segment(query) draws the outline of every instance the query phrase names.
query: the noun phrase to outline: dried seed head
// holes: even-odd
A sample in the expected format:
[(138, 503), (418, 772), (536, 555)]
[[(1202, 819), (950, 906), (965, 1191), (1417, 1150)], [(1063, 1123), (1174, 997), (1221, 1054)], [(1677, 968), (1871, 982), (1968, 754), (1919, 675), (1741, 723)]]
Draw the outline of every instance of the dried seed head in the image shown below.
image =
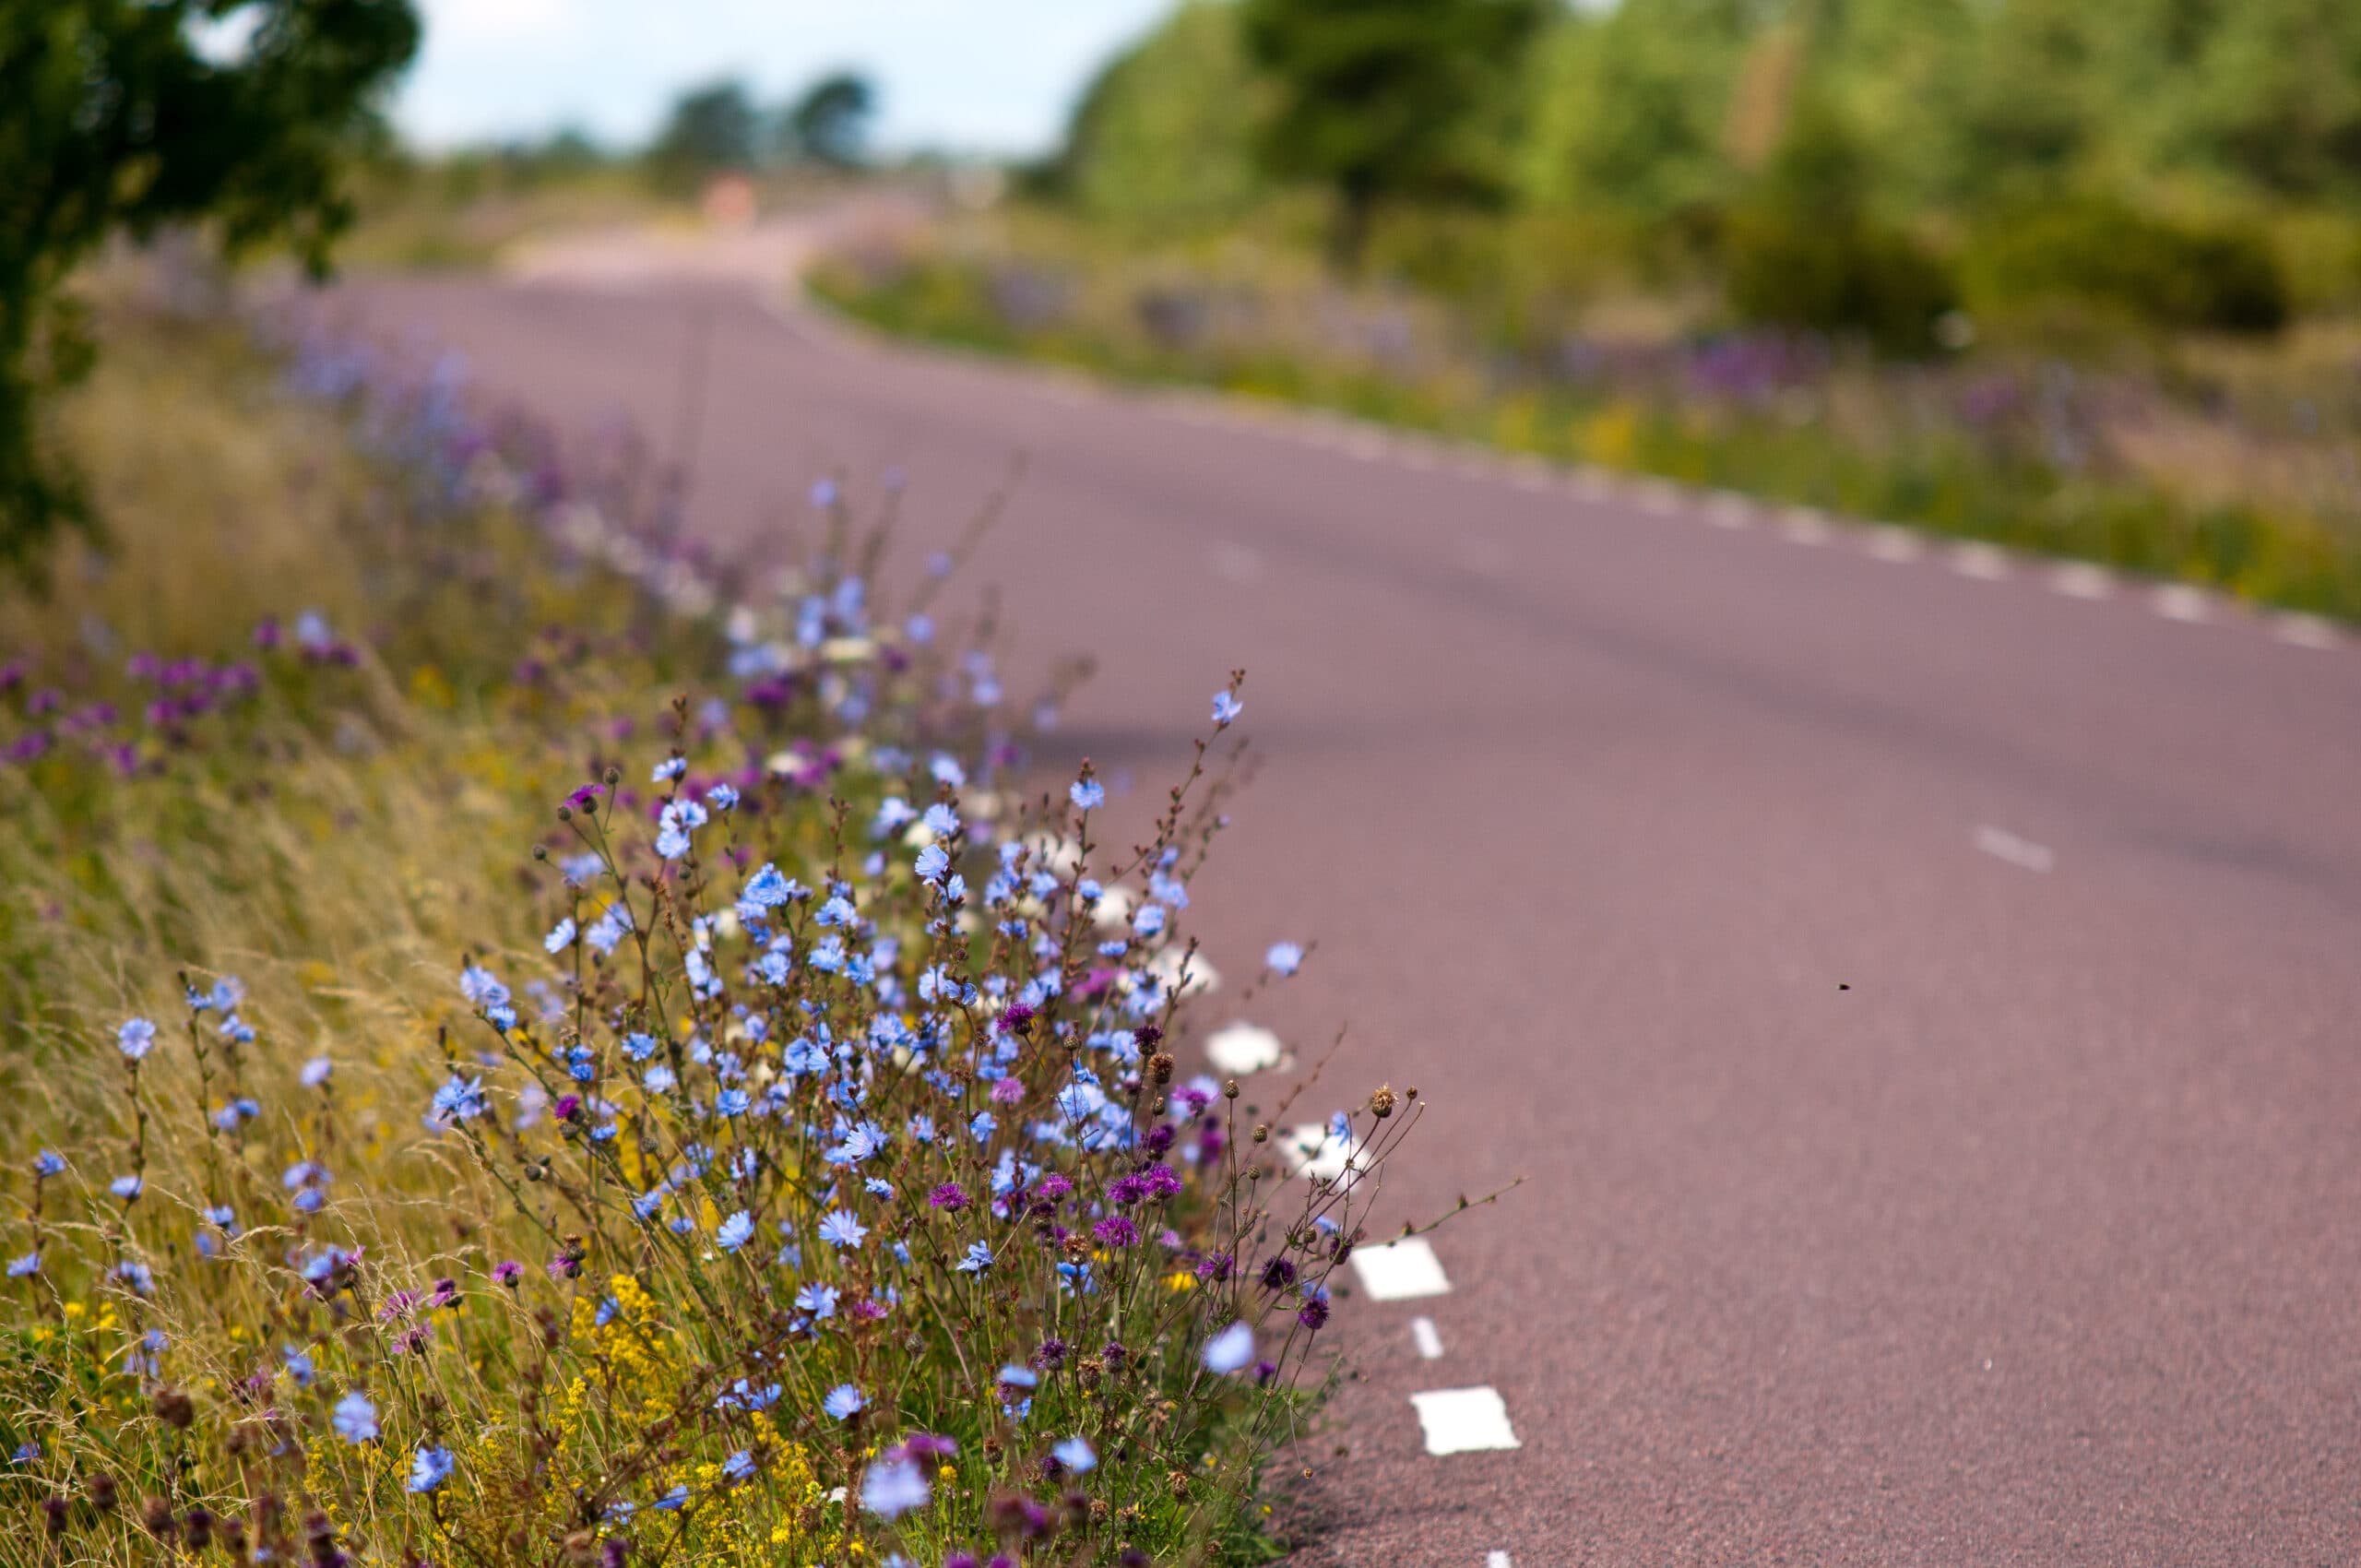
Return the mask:
[(1225, 1082), (1223, 1088), (1223, 1094), (1226, 1099), (1235, 1100), (1240, 1095), (1240, 1087), (1235, 1079), (1231, 1079)]
[(1176, 1468), (1168, 1473), (1167, 1483), (1171, 1497), (1177, 1501), (1184, 1501), (1189, 1494), (1190, 1478), (1185, 1470)]
[(92, 1475), (88, 1484), (89, 1498), (93, 1507), (103, 1513), (111, 1511), (118, 1504), (118, 1486), (112, 1476), (104, 1472)]
[(1251, 1134), (1252, 1142), (1259, 1144), (1266, 1142), (1269, 1134), (1269, 1130), (1266, 1124), (1257, 1124), (1252, 1130)]
[(151, 1495), (143, 1501), (141, 1512), (143, 1526), (160, 1540), (172, 1540), (177, 1533), (177, 1527), (171, 1503), (163, 1497)]
[(162, 1389), (153, 1396), (152, 1405), (155, 1414), (168, 1426), (177, 1431), (185, 1431), (194, 1423), (194, 1405), (185, 1392), (172, 1389)]
[(1370, 1096), (1370, 1107), (1374, 1116), (1382, 1120), (1390, 1116), (1396, 1105), (1396, 1096), (1389, 1085), (1382, 1085)]
[(1152, 1079), (1159, 1085), (1168, 1084), (1171, 1079), (1175, 1066), (1174, 1058), (1169, 1053), (1159, 1051), (1150, 1057), (1148, 1064)]

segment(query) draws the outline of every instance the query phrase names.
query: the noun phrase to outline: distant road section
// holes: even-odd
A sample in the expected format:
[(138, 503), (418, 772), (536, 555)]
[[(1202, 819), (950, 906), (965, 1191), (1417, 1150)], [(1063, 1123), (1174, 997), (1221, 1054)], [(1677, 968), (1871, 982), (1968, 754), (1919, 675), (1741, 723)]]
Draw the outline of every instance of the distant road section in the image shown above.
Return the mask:
[(1292, 1122), (1391, 1081), (1432, 1107), (1381, 1206), (1395, 1221), (1527, 1175), (1513, 1197), (1368, 1265), (1337, 1317), (1364, 1371), (1301, 1449), (1317, 1564), (1440, 1568), (1574, 1564), (2344, 1564), (2361, 1552), (2361, 650), (2090, 575), (1667, 491), (1616, 487), (1299, 421), (1261, 428), (1198, 403), (1098, 392), (1040, 374), (866, 346), (756, 296), (801, 240), (758, 235), (728, 265), (538, 264), (536, 279), (353, 284), (330, 307), (463, 350), (483, 380), (577, 429), (625, 413), (658, 435), (682, 428), (684, 364), (700, 368), (691, 523), (722, 540), (779, 539), (805, 525), (810, 481), (840, 472), (858, 501), (890, 466), (908, 474), (903, 564), (951, 536), (1021, 452), (1018, 499), (974, 564), (1026, 659), (1088, 650), (1100, 669), (1058, 734), (1144, 819), (1232, 667), (1248, 669), (1245, 723), (1265, 760), (1192, 909), (1216, 965), (1242, 978), (1274, 940), (1319, 941), (1299, 980), (1240, 1004), (1235, 983), (1209, 1000), (1203, 1023), (1263, 1025), (1309, 1062), (1344, 1020), (1352, 1044)]

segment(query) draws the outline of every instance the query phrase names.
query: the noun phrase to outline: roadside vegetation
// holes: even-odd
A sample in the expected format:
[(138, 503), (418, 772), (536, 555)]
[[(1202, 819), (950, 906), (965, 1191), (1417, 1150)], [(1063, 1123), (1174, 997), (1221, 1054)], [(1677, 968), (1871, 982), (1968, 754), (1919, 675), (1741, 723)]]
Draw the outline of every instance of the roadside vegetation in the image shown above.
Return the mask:
[[(1221, 386), (1526, 450), (2096, 560), (2313, 612), (2361, 615), (2361, 189), (2344, 154), (2361, 125), (2361, 23), (2296, 0), (2169, 17), (2152, 7), (1968, 6), (1938, 0), (1761, 6), (1650, 0), (1562, 12), (1501, 0), (1360, 6), (1346, 28), (1316, 0), (1193, 0), (1107, 69), (1080, 101), (1064, 145), (1002, 210), (947, 219), (931, 234), (855, 237), (812, 281), (818, 298), (885, 329), (1138, 379)], [(1364, 95), (1430, 107), (1411, 125), (1375, 114)]]
[(128, 1564), (227, 1550), (229, 1560), (506, 1564), (1252, 1561), (1271, 1554), (1268, 1472), (1325, 1384), (1329, 1280), (1360, 1236), (1380, 1167), (1418, 1115), (1415, 1091), (1365, 1093), (1319, 1134), (1369, 1172), (1291, 1182), (1280, 1115), (1189, 1069), (1199, 993), (1283, 982), (1305, 959), (1284, 932), (1221, 976), (1187, 934), (1191, 883), (1231, 801), (1240, 679), (1211, 680), (1197, 761), (1125, 850), (1107, 843), (1105, 786), (1034, 754), (1069, 678), (1034, 694), (1004, 689), (992, 619), (960, 610), (950, 557), (905, 572), (893, 551), (893, 489), (820, 483), (791, 559), (718, 563), (665, 542), (663, 487), (628, 444), (574, 447), (471, 398), (446, 364), (273, 326), (270, 354), (230, 324), (115, 304), (111, 357), (57, 417), (110, 521), (108, 545), (67, 544), (52, 594), (1, 604), (0, 838), (0, 1024), (13, 1210), (0, 1304), (0, 1495), (33, 1560)]

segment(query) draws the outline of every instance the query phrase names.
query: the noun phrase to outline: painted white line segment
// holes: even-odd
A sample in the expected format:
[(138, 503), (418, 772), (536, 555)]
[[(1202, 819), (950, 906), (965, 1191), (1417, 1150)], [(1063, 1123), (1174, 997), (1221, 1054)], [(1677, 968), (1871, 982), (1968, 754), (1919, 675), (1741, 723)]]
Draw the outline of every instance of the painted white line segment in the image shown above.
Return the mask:
[(2186, 624), (2202, 624), (2211, 617), (2210, 599), (2202, 590), (2183, 585), (2169, 585), (2156, 590), (2153, 601), (2154, 612), (2165, 618)]
[(1421, 1423), (1427, 1452), (1437, 1456), (1467, 1452), (1517, 1449), (1522, 1445), (1513, 1431), (1501, 1396), (1494, 1387), (1489, 1386), (1427, 1392), (1409, 1396)]
[(1993, 826), (1984, 825), (1976, 829), (1974, 837), (1975, 847), (1983, 852), (2029, 872), (2046, 873), (2052, 870), (2055, 862), (2054, 853), (2049, 848)]
[(1806, 545), (1821, 545), (1833, 537), (1833, 529), (1826, 514), (1816, 508), (1805, 506), (1791, 506), (1781, 513), (1781, 529), (1783, 536), (1791, 542)]
[(1995, 581), (2006, 577), (2010, 571), (2009, 559), (2005, 552), (1988, 544), (1969, 543), (1959, 546), (1949, 558), (1952, 568), (1960, 575), (1975, 580)]
[(1873, 531), (1868, 542), (1868, 552), (1873, 559), (1891, 564), (1901, 564), (1918, 560), (1926, 552), (1923, 541), (1911, 531), (1894, 525), (1881, 525)]
[(1639, 509), (1644, 513), (1655, 516), (1671, 515), (1679, 510), (1683, 494), (1679, 487), (1667, 481), (1649, 481), (1637, 487), (1635, 498)]
[(1754, 508), (1748, 497), (1724, 491), (1715, 494), (1708, 505), (1705, 515), (1708, 521), (1717, 527), (1731, 529), (1740, 529), (1750, 527), (1753, 521)]
[(2336, 625), (2322, 617), (2300, 613), (2286, 613), (2274, 619), (2273, 635), (2279, 641), (2304, 647), (2325, 650), (2333, 649), (2340, 646), (2341, 639)]
[(1513, 1568), (1510, 1553), (1503, 1550), (1489, 1550), (1487, 1555), (1487, 1568)]
[(1409, 1300), (1449, 1293), (1452, 1287), (1430, 1244), (1422, 1237), (1410, 1237), (1387, 1244), (1357, 1246), (1349, 1256), (1367, 1295), (1373, 1301)]
[(1316, 1180), (1334, 1180), (1345, 1175), (1354, 1151), (1353, 1140), (1334, 1138), (1326, 1127), (1313, 1123), (1296, 1126), (1282, 1135), (1281, 1148), (1295, 1175)]
[(1240, 1020), (1218, 1029), (1207, 1039), (1205, 1049), (1208, 1063), (1218, 1072), (1228, 1077), (1240, 1077), (1275, 1068), (1286, 1068), (1290, 1059), (1279, 1036), (1267, 1028)]
[(1443, 1355), (1443, 1348), (1434, 1323), (1430, 1318), (1420, 1316), (1412, 1320), (1410, 1327), (1415, 1348), (1423, 1360), (1438, 1360)]
[(2054, 591), (2070, 598), (2092, 600), (2107, 599), (2114, 590), (2114, 579), (2105, 569), (2090, 564), (2074, 563), (2058, 566), (2049, 576), (2049, 585)]

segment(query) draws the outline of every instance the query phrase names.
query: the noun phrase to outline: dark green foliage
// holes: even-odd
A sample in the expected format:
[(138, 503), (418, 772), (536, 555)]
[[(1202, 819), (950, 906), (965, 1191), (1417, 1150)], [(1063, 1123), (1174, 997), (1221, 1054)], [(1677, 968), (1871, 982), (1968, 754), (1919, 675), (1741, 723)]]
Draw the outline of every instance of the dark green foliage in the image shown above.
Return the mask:
[(743, 83), (721, 79), (682, 93), (647, 152), (649, 172), (664, 186), (686, 189), (721, 172), (751, 168), (759, 152), (764, 120)]
[(1869, 198), (1873, 174), (1862, 141), (1831, 104), (1808, 95), (1789, 111), (1785, 137), (1749, 199), (1733, 213), (1726, 233), (1726, 291), (1732, 310), (1747, 322), (1864, 335), (1891, 351), (1916, 352), (1932, 347), (1935, 322), (1956, 303), (1952, 280), (1940, 261), (1903, 230), (1873, 215)]
[(862, 162), (869, 126), (877, 108), (877, 93), (868, 77), (841, 71), (815, 81), (781, 116), (780, 141), (789, 156), (836, 168), (852, 168)]
[(2203, 227), (2173, 223), (2112, 203), (2087, 201), (2011, 211), (1987, 220), (1975, 232), (1964, 260), (1972, 300), (1979, 313), (2002, 315), (2062, 304), (2152, 327), (2258, 332), (2276, 331), (2288, 316), (2287, 292), (2274, 255), (2261, 234), (2234, 226)]
[(1903, 353), (1922, 351), (1933, 346), (1936, 323), (1956, 302), (1952, 279), (1942, 264), (1901, 230), (1857, 216), (1818, 220), (1806, 211), (1756, 208), (1734, 215), (1726, 237), (1727, 295), (1732, 311), (1746, 322), (1865, 335), (1884, 349)]
[(1243, 0), (1241, 18), (1250, 53), (1276, 84), (1277, 102), (1263, 134), (1263, 154), (1273, 173), (1324, 185), (1336, 200), (1334, 248), (1340, 262), (1357, 266), (1377, 207), (1397, 197), (1447, 202), (1496, 199), (1509, 187), (1508, 148), (1524, 54), (1550, 10), (1545, 0)]
[[(115, 233), (145, 238), (165, 224), (210, 222), (231, 251), (284, 239), (314, 272), (325, 268), (330, 242), (351, 216), (338, 181), (345, 154), (376, 129), (375, 96), (417, 48), (418, 24), (407, 0), (0, 0), (0, 568), (34, 571), (40, 548), (59, 528), (90, 521), (80, 484), (49, 447), (42, 416), (45, 398), (86, 370), (93, 351), (79, 312), (62, 292), (71, 270)], [(241, 28), (251, 28), (236, 48), (200, 49), (199, 30)]]

